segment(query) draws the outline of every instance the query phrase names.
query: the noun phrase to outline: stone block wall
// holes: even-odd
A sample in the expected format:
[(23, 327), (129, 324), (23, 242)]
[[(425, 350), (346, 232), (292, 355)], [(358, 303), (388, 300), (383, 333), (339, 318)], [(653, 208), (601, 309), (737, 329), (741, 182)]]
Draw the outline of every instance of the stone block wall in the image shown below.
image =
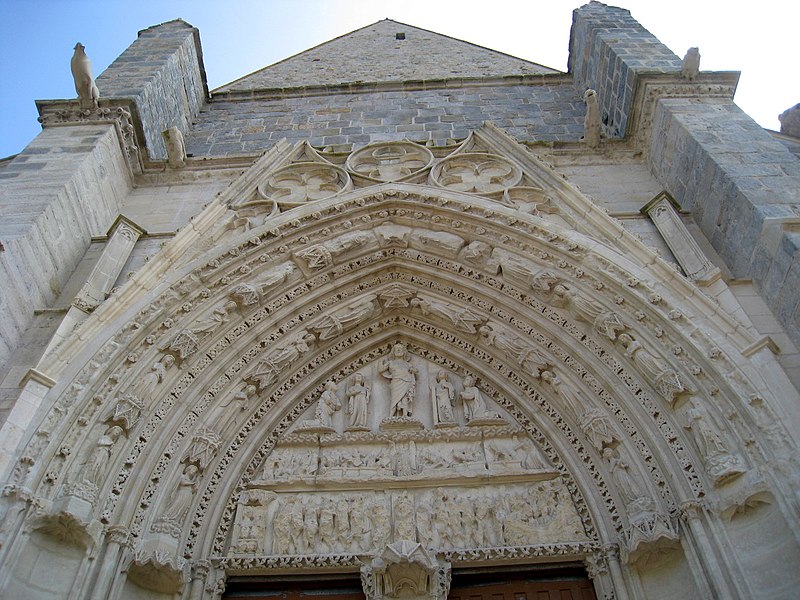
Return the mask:
[(574, 78), (574, 84), (581, 93), (590, 87), (597, 91), (601, 115), (607, 135), (611, 137), (623, 137), (626, 133), (635, 91), (635, 78), (641, 74), (668, 73), (680, 73), (682, 60), (634, 19), (628, 10), (604, 5), (599, 2), (591, 2), (573, 12), (568, 69)]
[(181, 20), (175, 20), (141, 31), (137, 40), (116, 59), (96, 80), (102, 98), (128, 98), (135, 101), (142, 124), (147, 147), (151, 158), (166, 159), (166, 150), (160, 133), (169, 127), (176, 126), (185, 134), (194, 117), (205, 103), (208, 93), (198, 30)]
[(122, 202), (133, 184), (114, 127), (110, 125), (84, 125), (47, 128), (16, 157), (0, 169), (0, 241), (4, 247), (0, 251), (0, 280), (4, 283), (0, 299), (0, 365), (6, 362), (33, 317), (33, 309), (48, 307), (58, 295), (89, 246), (92, 235), (104, 235), (117, 215)]
[(195, 156), (221, 156), (240, 153), (261, 152), (285, 137), (292, 143), (304, 139), (316, 146), (347, 144), (359, 147), (371, 142), (408, 139), (418, 142), (442, 143), (449, 138), (462, 138), (489, 120), (521, 141), (575, 141), (582, 135), (585, 106), (578, 92), (568, 83), (452, 88), (428, 90), (390, 91), (252, 100), (216, 100), (201, 111), (196, 124), (186, 137), (187, 151)]
[(800, 235), (796, 224), (800, 218), (800, 161), (789, 149), (763, 129), (733, 103), (713, 100), (661, 99), (657, 104), (649, 155), (650, 165), (654, 173), (685, 210), (691, 210), (697, 224), (737, 278), (751, 278), (762, 296), (795, 342), (800, 345)]

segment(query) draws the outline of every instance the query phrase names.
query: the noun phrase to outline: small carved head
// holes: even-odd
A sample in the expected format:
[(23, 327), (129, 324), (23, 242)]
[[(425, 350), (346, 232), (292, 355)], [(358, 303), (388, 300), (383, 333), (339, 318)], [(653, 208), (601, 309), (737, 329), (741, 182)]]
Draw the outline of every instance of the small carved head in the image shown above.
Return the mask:
[(446, 371), (442, 370), (440, 370), (437, 374), (437, 379), (436, 377), (437, 382), (447, 381), (448, 379), (448, 375)]
[(396, 357), (401, 358), (405, 356), (407, 350), (405, 345), (401, 343), (398, 343), (393, 346), (392, 350), (392, 354)]

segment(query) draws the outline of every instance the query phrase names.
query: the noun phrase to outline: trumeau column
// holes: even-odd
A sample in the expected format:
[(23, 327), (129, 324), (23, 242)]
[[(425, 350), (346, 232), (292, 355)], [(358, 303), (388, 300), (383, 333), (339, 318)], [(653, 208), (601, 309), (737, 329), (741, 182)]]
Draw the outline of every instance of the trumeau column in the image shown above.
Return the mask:
[(380, 600), (403, 597), (408, 600), (446, 600), (450, 588), (451, 578), (451, 563), (439, 560), (433, 556), (419, 543), (410, 541), (399, 541), (386, 546), (382, 553), (361, 568), (361, 579), (364, 592), (368, 600)]
[(701, 285), (708, 285), (720, 278), (721, 272), (706, 256), (683, 223), (670, 198), (666, 193), (662, 192), (641, 209), (642, 213), (647, 215), (651, 219), (687, 276), (694, 281)]
[(59, 326), (43, 355), (47, 356), (72, 333), (79, 324), (105, 300), (123, 269), (137, 241), (146, 231), (125, 217), (119, 216), (108, 232), (108, 240), (99, 259), (86, 282), (76, 296), (67, 314)]

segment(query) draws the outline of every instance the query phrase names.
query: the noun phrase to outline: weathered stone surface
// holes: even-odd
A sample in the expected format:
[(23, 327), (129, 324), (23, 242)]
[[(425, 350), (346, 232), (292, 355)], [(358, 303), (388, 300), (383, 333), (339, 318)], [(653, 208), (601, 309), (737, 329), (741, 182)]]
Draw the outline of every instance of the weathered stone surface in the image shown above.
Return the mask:
[(551, 74), (558, 74), (556, 70), (453, 38), (405, 24), (385, 19), (320, 45), (267, 67), (219, 88), (216, 92), (233, 92), (311, 86), (332, 86), (357, 82), (418, 81)]
[(194, 117), (205, 104), (208, 92), (198, 30), (182, 20), (175, 20), (140, 31), (138, 39), (115, 60), (96, 80), (102, 98), (129, 98), (135, 101), (143, 129), (149, 155), (156, 159), (164, 159), (168, 155), (160, 132), (175, 126), (185, 134)]

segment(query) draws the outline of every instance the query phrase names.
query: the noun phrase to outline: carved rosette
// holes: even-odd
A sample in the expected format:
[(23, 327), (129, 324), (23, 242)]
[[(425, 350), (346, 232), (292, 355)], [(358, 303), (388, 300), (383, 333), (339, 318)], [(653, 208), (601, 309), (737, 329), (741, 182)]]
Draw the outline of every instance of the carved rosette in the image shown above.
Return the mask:
[(274, 201), (283, 209), (288, 209), (311, 202), (331, 197), (348, 190), (352, 187), (352, 183), (347, 172), (342, 169), (331, 164), (308, 162), (300, 162), (279, 169), (272, 174), (262, 183), (258, 187), (258, 192), (264, 199)]
[(352, 153), (345, 164), (350, 172), (371, 182), (378, 183), (401, 181), (405, 181), (413, 178), (431, 166), (434, 159), (433, 154), (426, 148), (410, 141), (371, 144)]
[(444, 159), (433, 168), (430, 178), (433, 183), (441, 187), (455, 191), (483, 195), (499, 199), (507, 189), (519, 184), (522, 179), (523, 174), (521, 169), (510, 161), (498, 155), (477, 152), (458, 154)]

